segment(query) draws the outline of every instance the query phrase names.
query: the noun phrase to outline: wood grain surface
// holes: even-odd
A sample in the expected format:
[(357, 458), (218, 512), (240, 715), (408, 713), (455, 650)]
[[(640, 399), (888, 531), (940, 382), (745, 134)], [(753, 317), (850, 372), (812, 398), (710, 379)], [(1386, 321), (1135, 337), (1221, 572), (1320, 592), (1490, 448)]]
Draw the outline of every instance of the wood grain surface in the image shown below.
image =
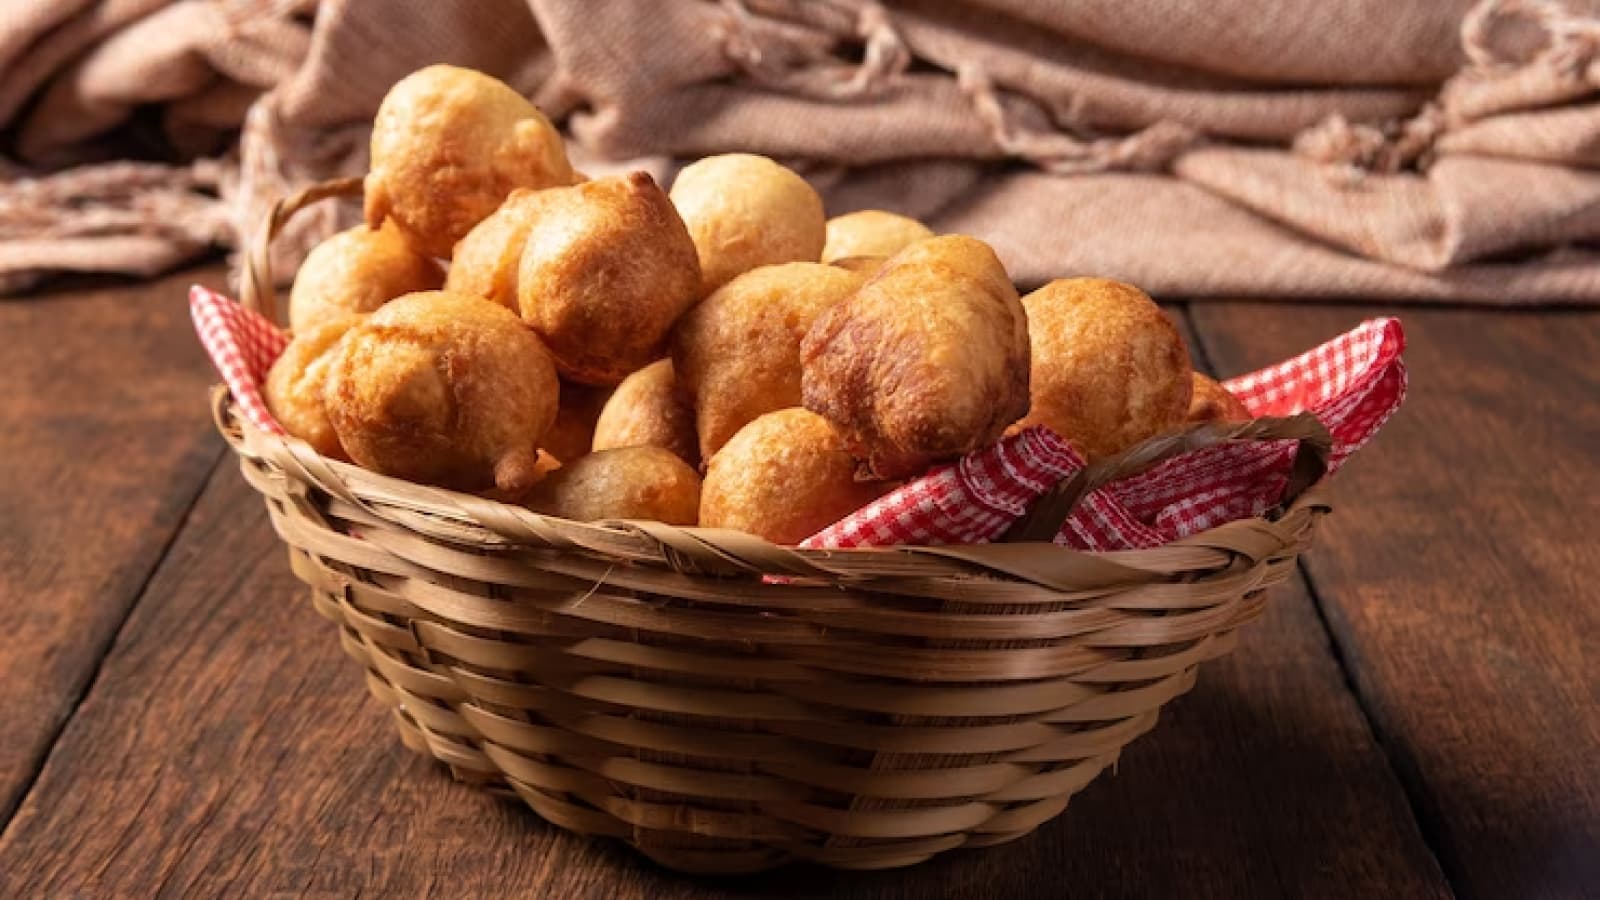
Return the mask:
[[(1404, 409), (1337, 479), (1338, 508), (1303, 561), (1360, 696), (1393, 760), (1451, 883), (1462, 898), (1600, 897), (1600, 570), (1600, 321), (1600, 314), (1571, 311), (1404, 310), (1412, 388)], [(1193, 316), (1209, 351), (1227, 375), (1275, 360), (1283, 347), (1308, 346), (1378, 311), (1372, 307), (1194, 304)]]
[[(1301, 582), (1281, 591), (1265, 619), (1246, 629), (1236, 654), (1203, 668), (1198, 688), (1176, 701), (1155, 731), (1127, 749), (1118, 772), (1087, 787), (1062, 817), (1028, 838), (991, 850), (952, 853), (914, 869), (869, 874), (795, 868), (737, 880), (692, 879), (659, 869), (619, 845), (576, 838), (544, 824), (517, 803), (476, 792), (400, 747), (385, 716), (366, 696), (358, 668), (337, 647), (334, 626), (314, 615), (254, 495), (229, 463), (216, 470), (0, 843), (0, 893), (6, 896), (288, 894), (689, 898), (733, 896), (956, 897), (1253, 897), (1446, 896), (1450, 893)], [(1269, 355), (1281, 355), (1302, 345), (1257, 329)], [(1341, 488), (1347, 519), (1363, 513)]]
[(26, 299), (0, 299), (0, 558), (0, 780), (0, 823), (8, 818), (60, 727), (81, 696), (114, 633), (184, 517), (223, 446), (196, 408), (212, 375), (189, 324), (185, 289), (191, 280), (221, 283), (221, 269), (215, 267), (142, 284), (86, 280)]

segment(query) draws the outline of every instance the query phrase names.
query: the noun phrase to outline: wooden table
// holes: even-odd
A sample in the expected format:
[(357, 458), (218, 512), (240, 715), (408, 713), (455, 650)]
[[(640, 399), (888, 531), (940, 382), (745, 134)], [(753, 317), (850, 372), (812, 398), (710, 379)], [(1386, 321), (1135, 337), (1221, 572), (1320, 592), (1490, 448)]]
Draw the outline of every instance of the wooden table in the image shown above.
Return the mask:
[[(1056, 820), (1024, 840), (992, 850), (954, 853), (908, 871), (837, 873), (805, 867), (736, 880), (699, 880), (663, 871), (618, 846), (564, 835), (518, 805), (471, 790), (402, 748), (327, 624), (312, 613), (265, 516), (206, 420), (205, 388), (214, 379), (192, 336), (183, 296), (187, 282), (222, 283), (216, 265), (139, 286), (101, 282), (0, 304), (0, 822), (0, 897), (317, 894), (686, 898), (746, 895), (874, 897), (1564, 897), (1600, 896), (1600, 312), (1405, 308), (1414, 391), (1404, 411), (1337, 480), (1333, 515), (1300, 573), (1231, 657), (1204, 667), (1198, 685)], [(1363, 306), (1209, 302), (1176, 306), (1202, 362), (1228, 375), (1307, 347), (1381, 310)]]

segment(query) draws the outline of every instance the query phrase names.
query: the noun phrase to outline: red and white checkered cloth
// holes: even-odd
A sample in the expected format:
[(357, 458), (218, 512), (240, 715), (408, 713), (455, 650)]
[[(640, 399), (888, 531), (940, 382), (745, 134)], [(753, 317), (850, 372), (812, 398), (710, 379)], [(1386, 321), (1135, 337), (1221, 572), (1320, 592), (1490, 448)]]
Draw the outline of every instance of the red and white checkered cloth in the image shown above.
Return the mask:
[(269, 320), (224, 296), (195, 284), (190, 290), (190, 311), (199, 339), (230, 390), (244, 417), (259, 430), (278, 435), (285, 433), (268, 409), (260, 389), (271, 366), (289, 342), (288, 336)]
[[(1065, 441), (1047, 428), (1035, 426), (916, 479), (818, 532), (800, 545), (809, 548), (981, 543), (998, 537), (1050, 486), (1080, 469), (1084, 463)], [(1261, 514), (1279, 501), (1296, 451), (1293, 440), (1211, 446), (1170, 460), (1142, 474), (1117, 481), (1087, 496), (1059, 532), (1056, 542), (1091, 551), (1149, 548), (1236, 519)], [(1224, 383), (1255, 416), (1280, 416), (1309, 411), (1317, 416), (1334, 437), (1329, 473), (1365, 444), (1400, 406), (1406, 391), (1403, 330), (1397, 318), (1368, 319), (1351, 331), (1294, 358)], [(214, 292), (195, 285), (190, 294), (191, 312), (200, 338), (246, 418), (259, 429), (276, 434), (284, 433), (265, 406), (259, 387), (288, 338), (269, 321)]]

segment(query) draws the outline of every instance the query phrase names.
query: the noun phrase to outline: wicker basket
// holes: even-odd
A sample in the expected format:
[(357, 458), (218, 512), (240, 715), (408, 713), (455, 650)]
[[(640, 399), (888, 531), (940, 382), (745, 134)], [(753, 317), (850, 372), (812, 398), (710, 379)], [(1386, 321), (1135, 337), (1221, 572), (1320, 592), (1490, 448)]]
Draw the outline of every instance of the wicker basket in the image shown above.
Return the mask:
[[(745, 872), (802, 859), (846, 869), (912, 865), (946, 849), (994, 845), (1026, 834), (1064, 809), (1070, 797), (1116, 760), (1123, 746), (1155, 725), (1160, 706), (1192, 687), (1198, 664), (1232, 649), (1236, 628), (1261, 612), (1265, 589), (1287, 578), (1327, 505), (1306, 490), (1324, 471), (1329, 436), (1313, 418), (1270, 419), (1156, 439), (1084, 470), (1049, 493), (1003, 543), (959, 547), (800, 552), (741, 533), (643, 522), (578, 523), (465, 494), (399, 481), (319, 456), (301, 441), (264, 434), (243, 420), (225, 389), (212, 396), (215, 416), (321, 615), (338, 624), (343, 648), (363, 667), (370, 692), (391, 711), (404, 745), (446, 764), (457, 777), (512, 791), (549, 822), (581, 833), (619, 837), (666, 866), (700, 872)], [(1087, 491), (1188, 449), (1217, 442), (1289, 438), (1301, 442), (1285, 505), (1267, 516), (1237, 521), (1153, 550), (1088, 554), (1042, 542)], [(265, 246), (288, 215), (311, 201), (360, 189), (345, 181), (296, 196), (277, 209), (252, 250), (245, 302), (273, 315)]]

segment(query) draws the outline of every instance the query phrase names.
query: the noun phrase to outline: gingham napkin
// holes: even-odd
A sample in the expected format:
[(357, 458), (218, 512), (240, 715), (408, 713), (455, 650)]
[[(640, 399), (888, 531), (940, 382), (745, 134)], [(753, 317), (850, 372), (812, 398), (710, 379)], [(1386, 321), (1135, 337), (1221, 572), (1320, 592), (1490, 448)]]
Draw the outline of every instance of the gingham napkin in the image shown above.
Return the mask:
[(257, 429), (280, 436), (285, 433), (268, 409), (260, 390), (270, 368), (289, 342), (288, 336), (267, 319), (224, 296), (194, 284), (190, 291), (190, 311), (199, 339), (228, 387), (242, 414)]
[[(800, 545), (807, 548), (841, 548), (906, 544), (977, 544), (998, 537), (1049, 487), (1082, 467), (1083, 461), (1064, 440), (1047, 428), (1034, 427), (930, 472), (819, 531)], [(1115, 482), (1087, 496), (1056, 536), (1056, 542), (1091, 551), (1147, 548), (1272, 508), (1282, 494), (1293, 459), (1294, 441), (1217, 445), (1176, 457), (1142, 474)], [(1330, 474), (1370, 439), (1403, 402), (1407, 380), (1401, 356), (1405, 339), (1398, 319), (1383, 318), (1364, 321), (1353, 330), (1292, 359), (1224, 383), (1256, 417), (1312, 412), (1334, 437)], [(264, 432), (283, 434), (262, 399), (259, 387), (288, 338), (269, 321), (214, 292), (195, 285), (190, 294), (191, 312), (200, 338), (247, 420)]]

